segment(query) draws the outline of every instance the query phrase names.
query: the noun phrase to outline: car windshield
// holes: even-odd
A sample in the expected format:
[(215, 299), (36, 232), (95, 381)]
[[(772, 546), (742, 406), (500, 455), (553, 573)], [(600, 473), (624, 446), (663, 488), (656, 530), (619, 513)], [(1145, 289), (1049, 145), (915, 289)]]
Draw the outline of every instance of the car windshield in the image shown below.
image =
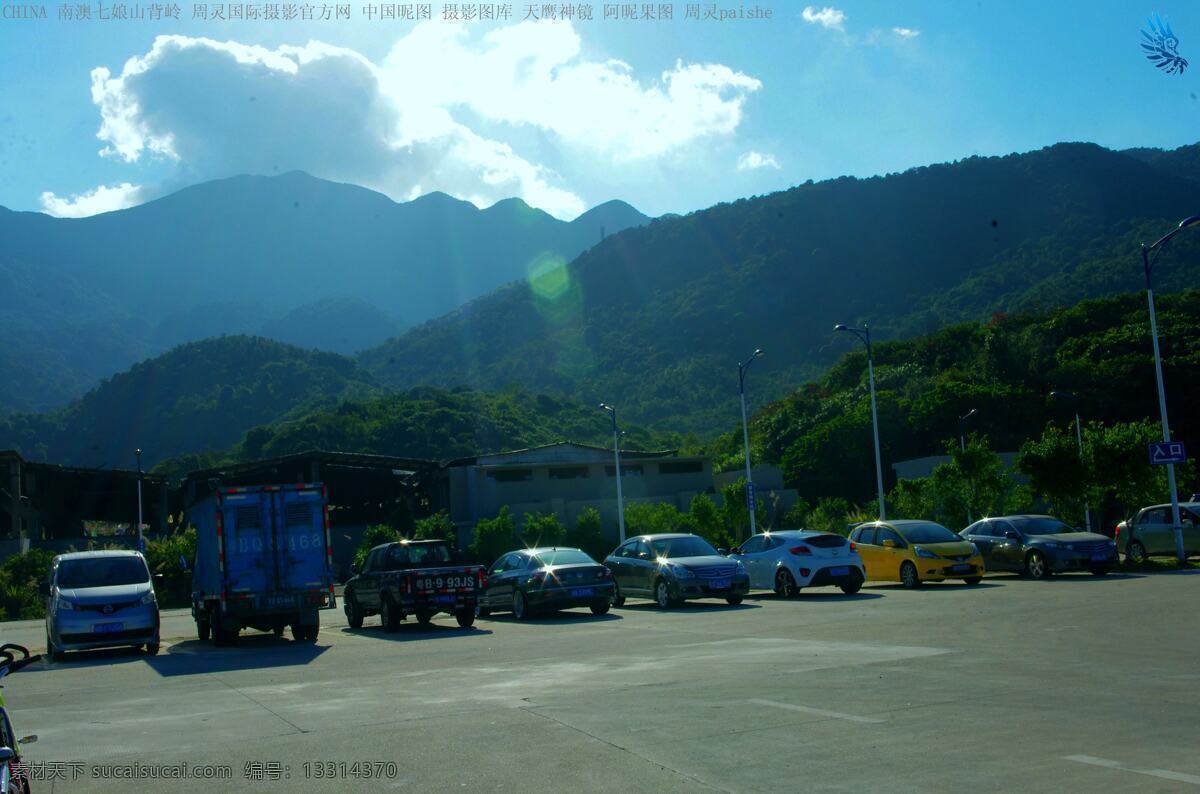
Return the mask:
[(386, 559), (386, 568), (394, 569), (412, 566), (418, 566), (436, 563), (447, 563), (452, 561), (452, 555), (447, 545), (440, 543), (430, 544), (396, 544), (389, 549)]
[(99, 557), (64, 560), (58, 565), (57, 586), (66, 589), (114, 586), (144, 583), (149, 581), (149, 572), (142, 558), (131, 557)]
[(564, 565), (594, 563), (595, 561), (582, 551), (571, 549), (565, 550), (555, 550), (538, 554), (536, 559), (544, 566)]
[(1016, 528), (1026, 535), (1050, 535), (1076, 532), (1076, 530), (1058, 519), (1038, 517), (1016, 518), (1008, 519)]
[(917, 544), (926, 543), (941, 543), (958, 541), (962, 539), (947, 528), (935, 523), (930, 522), (910, 525), (902, 527), (902, 533), (908, 542)]
[(670, 558), (705, 556), (717, 556), (716, 550), (702, 538), (695, 536), (685, 536), (687, 537), (666, 538), (649, 541), (655, 557)]

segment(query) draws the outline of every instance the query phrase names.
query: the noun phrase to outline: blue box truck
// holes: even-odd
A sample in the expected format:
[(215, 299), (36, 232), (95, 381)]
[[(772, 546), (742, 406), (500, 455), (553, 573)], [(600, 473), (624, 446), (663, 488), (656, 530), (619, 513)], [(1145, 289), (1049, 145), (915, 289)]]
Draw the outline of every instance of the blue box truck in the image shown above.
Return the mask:
[(193, 573), (192, 612), (199, 638), (222, 646), (235, 641), (241, 628), (250, 627), (280, 635), (288, 625), (297, 641), (314, 642), (319, 632), (319, 610), (335, 608), (326, 486), (320, 483), (303, 484), (220, 487), (190, 508), (187, 516), (197, 532), (196, 558)]

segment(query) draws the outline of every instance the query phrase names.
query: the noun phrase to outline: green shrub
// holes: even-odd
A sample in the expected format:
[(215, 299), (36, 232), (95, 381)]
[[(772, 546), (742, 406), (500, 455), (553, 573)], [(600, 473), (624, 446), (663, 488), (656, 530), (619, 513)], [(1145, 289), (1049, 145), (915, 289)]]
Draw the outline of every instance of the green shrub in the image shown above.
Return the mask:
[(360, 569), (369, 551), (376, 546), (386, 543), (395, 541), (400, 539), (396, 530), (390, 526), (381, 524), (368, 526), (365, 531), (361, 542), (355, 554), (354, 563)]
[(602, 561), (611, 550), (611, 546), (605, 539), (602, 532), (600, 514), (597, 509), (588, 507), (577, 518), (574, 526), (567, 533), (565, 545), (579, 548), (597, 561)]
[(414, 539), (431, 539), (446, 540), (455, 545), (457, 538), (456, 529), (447, 511), (442, 510), (426, 518), (420, 519), (415, 522), (413, 535)]
[[(162, 580), (155, 585), (156, 593), (160, 606), (167, 608), (188, 606), (191, 601), (192, 584), (191, 579), (191, 570), (194, 566), (197, 540), (195, 528), (190, 527), (182, 532), (146, 541), (146, 558), (151, 574), (162, 574)], [(187, 570), (180, 565), (181, 557), (187, 564)]]
[(496, 518), (480, 520), (476, 525), (474, 533), (474, 540), (470, 548), (479, 563), (490, 566), (499, 556), (513, 549), (516, 544), (516, 530), (514, 522), (507, 506), (503, 506)]
[(556, 546), (563, 546), (568, 530), (555, 513), (551, 512), (546, 514), (530, 513), (526, 515), (522, 526), (521, 539), (527, 547)]

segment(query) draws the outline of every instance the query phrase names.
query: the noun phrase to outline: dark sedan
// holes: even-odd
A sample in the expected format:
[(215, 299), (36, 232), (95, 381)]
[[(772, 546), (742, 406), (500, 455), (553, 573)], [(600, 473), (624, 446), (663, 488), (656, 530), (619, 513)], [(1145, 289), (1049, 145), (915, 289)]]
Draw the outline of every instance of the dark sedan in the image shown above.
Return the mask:
[(581, 550), (572, 548), (534, 548), (510, 552), (500, 557), (489, 569), (485, 591), (481, 598), (478, 612), (481, 617), (496, 611), (511, 611), (516, 620), (523, 620), (532, 612), (543, 610), (549, 611), (588, 606), (596, 616), (608, 613), (614, 594), (613, 579), (609, 569), (598, 563)]
[(606, 558), (605, 564), (614, 574), (617, 589), (614, 604), (620, 606), (627, 597), (645, 597), (653, 599), (661, 608), (668, 608), (688, 599), (712, 597), (723, 598), (731, 605), (739, 604), (749, 591), (749, 575), (743, 563), (721, 555), (704, 538), (689, 534), (659, 534), (640, 536), (627, 541)]
[(1016, 515), (988, 518), (975, 522), (959, 534), (973, 543), (981, 550), (987, 571), (1009, 570), (1024, 573), (1035, 579), (1044, 579), (1055, 573), (1071, 571), (1089, 571), (1095, 575), (1106, 575), (1117, 562), (1116, 549), (1113, 541), (1103, 535), (1078, 530), (1053, 517), (1041, 515)]

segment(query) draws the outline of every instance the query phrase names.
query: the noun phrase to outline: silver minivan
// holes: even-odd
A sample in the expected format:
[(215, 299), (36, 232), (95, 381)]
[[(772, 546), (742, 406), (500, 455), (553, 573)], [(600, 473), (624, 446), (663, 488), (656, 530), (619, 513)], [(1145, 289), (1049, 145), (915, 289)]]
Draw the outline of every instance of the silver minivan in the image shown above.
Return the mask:
[(52, 561), (48, 587), (46, 612), (47, 654), (54, 661), (61, 660), (64, 651), (120, 646), (144, 647), (151, 656), (158, 653), (160, 641), (160, 616), (151, 574), (143, 555), (135, 551), (106, 550), (58, 554)]

